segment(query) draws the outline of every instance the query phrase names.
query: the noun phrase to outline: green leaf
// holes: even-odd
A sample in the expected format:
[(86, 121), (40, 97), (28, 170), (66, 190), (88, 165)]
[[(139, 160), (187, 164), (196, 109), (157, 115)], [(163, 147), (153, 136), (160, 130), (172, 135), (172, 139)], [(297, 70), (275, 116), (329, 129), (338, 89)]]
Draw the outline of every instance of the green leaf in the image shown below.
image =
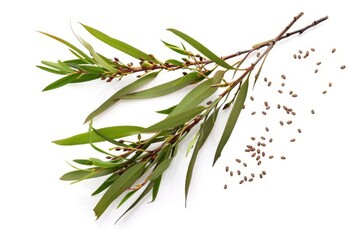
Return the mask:
[(97, 218), (98, 219), (104, 212), (113, 201), (119, 196), (128, 188), (132, 186), (135, 182), (137, 180), (142, 176), (146, 164), (145, 162), (141, 162), (135, 164), (129, 168), (117, 179), (114, 182), (108, 189), (97, 204), (94, 209), (95, 214)]
[(43, 32), (39, 31), (39, 33), (43, 34), (60, 42), (67, 46), (86, 59), (87, 61), (92, 62), (94, 61), (89, 57), (89, 56), (79, 49), (72, 44), (60, 38), (50, 34)]
[(154, 87), (140, 91), (125, 95), (125, 96), (121, 97), (121, 99), (142, 99), (153, 98), (163, 96), (177, 91), (189, 85), (202, 80), (205, 78), (201, 76), (200, 76), (195, 72), (191, 72), (193, 73), (190, 73), (185, 76), (178, 78), (174, 80)]
[(199, 133), (198, 131), (190, 142), (187, 148), (186, 154), (186, 158), (187, 156), (195, 144), (198, 138), (199, 134)]
[(76, 159), (74, 160), (72, 161), (74, 162), (82, 165), (86, 165), (89, 166), (93, 165), (92, 161), (85, 159)]
[(82, 64), (79, 68), (84, 71), (89, 73), (102, 74), (104, 73), (104, 69), (100, 67), (96, 66), (83, 65)]
[(231, 66), (222, 59), (216, 55), (203, 45), (199, 42), (191, 37), (182, 32), (175, 29), (169, 28), (171, 29), (167, 29), (187, 42), (196, 49), (200, 52), (205, 56), (217, 64), (227, 69), (233, 69), (233, 67)]
[(121, 176), (117, 173), (115, 173), (113, 174), (104, 181), (92, 194), (92, 196), (94, 196), (100, 193), (109, 187), (116, 179), (120, 177)]
[(127, 200), (131, 198), (132, 195), (136, 193), (139, 189), (135, 189), (137, 190), (133, 190), (127, 193), (123, 198), (116, 208), (120, 208)]
[(162, 175), (163, 172), (167, 169), (171, 162), (173, 158), (174, 157), (169, 158), (169, 157), (171, 153), (172, 145), (167, 143), (159, 153), (155, 161), (157, 162), (157, 164), (154, 169), (152, 173), (149, 175), (148, 179), (151, 181), (153, 181)]
[(144, 190), (140, 195), (128, 209), (122, 214), (116, 222), (118, 221), (127, 213), (139, 203), (152, 189), (154, 185), (154, 182), (150, 182)]
[(95, 110), (86, 118), (85, 123), (102, 113), (113, 105), (124, 96), (143, 86), (151, 81), (156, 78), (159, 73), (160, 72), (153, 72), (144, 76), (132, 83), (126, 86), (118, 91), (114, 94), (107, 100)]
[(193, 171), (197, 158), (199, 151), (202, 147), (204, 143), (205, 143), (213, 128), (216, 120), (219, 109), (220, 108), (216, 109), (215, 109), (213, 113), (209, 116), (203, 124), (200, 133), (199, 137), (194, 148), (194, 150), (188, 166), (186, 177), (185, 186), (185, 206), (186, 206), (189, 190), (192, 178)]
[(72, 75), (68, 75), (50, 84), (43, 89), (43, 91), (46, 91), (55, 89), (70, 83), (75, 81), (76, 80), (77, 80), (80, 75), (81, 74), (70, 74)]
[[(116, 139), (141, 133), (143, 132), (144, 128), (136, 126), (114, 126), (112, 127), (101, 128), (97, 130), (97, 131), (111, 138)], [(53, 143), (55, 143), (59, 145), (69, 145), (88, 144), (89, 142), (89, 133), (87, 132), (85, 133), (78, 134), (68, 138), (53, 141)], [(92, 142), (98, 142), (105, 141), (105, 140), (94, 132), (92, 130), (91, 135)]]
[(157, 111), (156, 112), (160, 114), (166, 114), (167, 115), (171, 113), (171, 111), (178, 105), (173, 105), (175, 106), (169, 107), (169, 108)]
[(185, 50), (177, 46), (166, 42), (162, 40), (161, 40), (164, 44), (165, 46), (174, 51), (180, 54), (184, 55), (188, 55), (188, 52)]
[(150, 61), (154, 61), (154, 58), (150, 57), (149, 55), (138, 49), (133, 47), (126, 43), (111, 37), (89, 26), (82, 24), (81, 24), (88, 32), (98, 39), (114, 48), (119, 50), (135, 58)]
[(179, 61), (174, 59), (165, 60), (167, 61), (165, 62), (179, 67), (183, 67), (184, 66), (184, 62)]
[(114, 73), (117, 72), (117, 69), (115, 68), (110, 64), (109, 64), (107, 60), (98, 54), (90, 44), (83, 39), (79, 37), (79, 39), (83, 45), (87, 48), (91, 55), (97, 63), (98, 64), (102, 67), (109, 71), (110, 72)]
[(67, 74), (67, 72), (61, 70), (57, 70), (50, 68), (42, 66), (37, 65), (36, 67), (37, 67), (45, 71), (52, 73), (63, 75)]
[[(43, 61), (41, 61), (41, 63), (52, 68), (56, 70), (61, 71), (68, 73), (74, 73), (74, 71), (65, 64), (63, 64), (63, 63), (59, 61), (59, 62)], [(65, 65), (66, 67), (63, 66)]]
[(214, 165), (220, 156), (222, 151), (230, 137), (244, 104), (247, 94), (248, 90), (249, 80), (247, 79), (241, 87), (229, 116), (219, 143), (217, 147), (214, 159), (213, 164)]
[(102, 160), (95, 158), (91, 158), (89, 159), (93, 164), (94, 166), (104, 168), (110, 168), (117, 167), (122, 163), (118, 163), (103, 161)]
[(256, 83), (259, 77), (262, 70), (263, 66), (265, 62), (269, 52), (264, 56), (264, 58), (260, 66), (258, 71), (255, 76), (254, 80), (253, 89), (254, 89)]
[(172, 110), (168, 117), (170, 117), (178, 114), (186, 110), (197, 106), (213, 94), (217, 89), (217, 87), (213, 87), (212, 85), (220, 83), (222, 80), (225, 72), (223, 71), (217, 71), (214, 76), (210, 79), (203, 82), (189, 92), (181, 101), (177, 106), (176, 108)]
[(89, 81), (96, 79), (98, 79), (100, 76), (98, 74), (90, 73), (82, 73), (77, 79), (69, 83), (79, 83)]
[(205, 108), (206, 107), (200, 106), (187, 110), (182, 112), (182, 113), (175, 115), (171, 116), (169, 115), (168, 117), (161, 121), (145, 129), (144, 132), (158, 132), (176, 127), (177, 127), (189, 121), (202, 112)]
[(158, 178), (153, 181), (154, 183), (152, 194), (152, 201), (150, 202), (154, 202), (156, 200), (161, 183), (162, 177), (163, 176), (159, 176)]
[[(87, 178), (95, 178), (110, 174), (118, 170), (118, 168), (110, 168), (106, 169), (98, 168), (89, 168), (91, 169), (78, 170), (72, 171), (65, 174), (60, 178), (60, 180), (69, 181), (74, 181), (82, 179), (85, 177), (90, 176)], [(91, 174), (95, 173), (94, 174), (94, 175)]]

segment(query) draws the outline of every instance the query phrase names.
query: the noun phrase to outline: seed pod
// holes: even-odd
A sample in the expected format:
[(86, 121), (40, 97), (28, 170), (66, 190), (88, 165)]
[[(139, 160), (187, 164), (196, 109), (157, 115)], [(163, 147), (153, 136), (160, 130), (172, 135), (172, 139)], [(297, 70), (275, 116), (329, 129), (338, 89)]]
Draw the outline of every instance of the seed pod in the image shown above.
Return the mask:
[(318, 71), (318, 69), (315, 69), (314, 73), (317, 73)]
[(224, 187), (225, 191), (227, 189), (227, 185), (225, 183)]
[(285, 156), (281, 156), (281, 159), (284, 160), (287, 158)]
[(257, 139), (255, 137), (251, 137), (251, 140), (255, 141), (253, 140)]
[(298, 132), (298, 133), (302, 133), (302, 131), (299, 127)]
[(264, 172), (263, 170), (262, 173), (265, 177), (266, 173), (265, 170)]
[(229, 166), (226, 166), (225, 169), (226, 172), (230, 171), (229, 170)]
[(331, 52), (334, 53), (335, 53), (336, 49), (334, 47)]
[(287, 106), (283, 105), (283, 108), (286, 112), (288, 110)]
[(242, 109), (245, 109), (245, 104), (243, 104)]
[(250, 100), (253, 101), (254, 101), (254, 97), (252, 96), (250, 96)]
[(236, 159), (236, 162), (241, 163), (241, 160), (240, 159)]
[(327, 92), (325, 89), (322, 93), (322, 94), (326, 94)]
[(270, 154), (269, 159), (271, 159), (275, 156), (271, 155)]
[(239, 184), (243, 184), (244, 182), (244, 180), (240, 180)]
[(346, 67), (347, 66), (343, 65), (340, 67), (342, 70), (346, 68)]
[(252, 147), (252, 145), (246, 145), (247, 148), (251, 149)]
[(106, 159), (111, 159), (113, 157), (109, 156), (106, 156)]
[(271, 138), (270, 137), (269, 142), (272, 143), (273, 139)]
[(114, 151), (120, 151), (122, 149), (118, 147), (114, 149), (116, 150)]
[(291, 142), (295, 142), (295, 138), (294, 138), (289, 141)]
[(265, 127), (266, 132), (269, 132), (269, 128), (267, 127)]
[(315, 111), (313, 110), (311, 110), (311, 114), (315, 114)]
[(239, 170), (237, 170), (237, 174), (240, 175), (241, 175), (241, 171)]
[(209, 101), (205, 104), (209, 105), (212, 104), (212, 101)]
[(283, 74), (282, 73), (281, 78), (285, 80), (286, 78), (287, 77)]

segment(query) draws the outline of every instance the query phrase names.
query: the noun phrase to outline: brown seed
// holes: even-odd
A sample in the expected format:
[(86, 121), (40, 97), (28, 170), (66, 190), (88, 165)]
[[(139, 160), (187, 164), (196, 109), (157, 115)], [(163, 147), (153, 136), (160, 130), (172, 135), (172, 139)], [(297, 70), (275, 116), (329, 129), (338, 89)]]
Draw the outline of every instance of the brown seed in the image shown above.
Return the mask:
[[(209, 101), (205, 104), (209, 105), (213, 102), (211, 101)], [(244, 106), (245, 106), (245, 105), (244, 104)]]
[(261, 146), (265, 147), (267, 145), (265, 143), (261, 143)]
[(291, 142), (295, 142), (295, 138), (294, 138), (289, 141)]
[(322, 94), (326, 94), (327, 92), (325, 89), (322, 93)]
[(271, 155), (270, 154), (269, 159), (271, 159), (275, 156)]
[(286, 78), (287, 77), (283, 74), (282, 73), (281, 78), (285, 80)]
[(261, 136), (262, 141), (263, 140), (265, 140), (267, 139), (263, 136)]
[(247, 167), (247, 164), (245, 163), (242, 164), (244, 165), (242, 166)]
[(120, 151), (122, 149), (118, 147), (114, 149), (116, 150), (114, 151)]
[(247, 181), (248, 180), (247, 176), (244, 176), (244, 181)]
[(243, 184), (244, 182), (244, 180), (240, 180), (239, 184)]
[(230, 171), (230, 176), (233, 176), (233, 171)]
[(225, 183), (224, 187), (225, 191), (227, 189), (227, 185)]
[(255, 175), (254, 172), (253, 174), (252, 172), (251, 175), (254, 179)]
[(277, 108), (280, 109), (281, 107), (281, 105), (279, 104), (277, 104)]
[(302, 58), (301, 55), (298, 55), (298, 59), (301, 59)]
[(240, 159), (236, 159), (236, 162), (241, 163), (241, 160)]
[(255, 141), (253, 140), (257, 139), (255, 137), (251, 137), (251, 140)]
[(257, 146), (260, 146), (262, 144), (259, 142), (258, 141)]
[(257, 161), (260, 160), (260, 159), (261, 158), (259, 154), (256, 158)]
[(264, 77), (264, 82), (267, 82), (268, 81), (266, 77)]
[(306, 51), (305, 55), (308, 56), (309, 55), (309, 51)]
[(343, 65), (340, 67), (342, 70), (346, 68), (346, 67), (347, 66)]
[(294, 59), (297, 59), (297, 55), (295, 54), (293, 55)]
[(330, 81), (328, 85), (330, 86), (328, 87), (332, 87), (332, 83)]
[(283, 105), (283, 108), (286, 112), (288, 110), (287, 106)]
[(298, 51), (301, 55), (303, 52), (302, 50), (298, 50)]
[(259, 161), (257, 163), (258, 166), (262, 164), (261, 163), (263, 162)]
[(292, 121), (290, 120), (288, 121), (287, 122), (288, 125), (292, 124)]
[(315, 64), (317, 65), (321, 65), (321, 61), (320, 61)]
[(255, 115), (256, 113), (254, 110), (251, 114), (251, 115)]
[(250, 100), (253, 101), (254, 101), (254, 97), (252, 96), (250, 96)]
[(270, 106), (268, 106), (267, 105), (266, 110), (269, 110), (270, 108)]
[(292, 95), (293, 93), (292, 89), (291, 91), (290, 89), (289, 94)]
[(284, 87), (285, 85), (285, 83), (281, 83), (281, 86)]
[(282, 90), (278, 90), (278, 91), (281, 95), (283, 92)]
[(245, 149), (245, 152), (250, 152), (250, 149)]
[(270, 87), (272, 83), (270, 80), (268, 83), (268, 87)]
[(229, 167), (227, 166), (226, 165), (225, 171), (228, 172), (229, 171)]
[(281, 121), (279, 122), (282, 127), (284, 125), (283, 121)]
[(281, 155), (281, 159), (284, 160), (286, 159), (286, 157), (282, 156)]
[(291, 112), (291, 114), (295, 116), (296, 114), (296, 112)]
[(259, 176), (262, 180), (263, 176), (260, 172)]
[(257, 154), (260, 154), (261, 150), (260, 152), (260, 149), (257, 149)]
[(331, 52), (334, 53), (335, 53), (336, 49), (334, 47)]
[(269, 132), (269, 128), (267, 127), (265, 127), (266, 132)]
[(239, 170), (237, 170), (237, 174), (240, 175), (241, 175), (241, 171)]
[(264, 103), (265, 107), (269, 106), (268, 105), (268, 102), (266, 100)]
[(262, 171), (262, 174), (265, 176), (266, 175), (266, 171)]
[(265, 157), (265, 152), (262, 152), (262, 157)]
[(252, 149), (253, 148), (252, 145), (246, 145), (247, 148)]
[(250, 177), (249, 182), (252, 182), (253, 180), (253, 178), (251, 178)]
[(255, 151), (254, 153), (251, 154), (251, 157), (255, 157), (256, 155)]
[(315, 69), (314, 73), (317, 73), (318, 71), (318, 69)]
[(294, 97), (294, 98), (299, 96), (297, 94), (293, 94), (292, 97)]
[(303, 132), (302, 131), (299, 127), (298, 132), (299, 133)]
[(106, 159), (111, 159), (113, 157), (109, 156), (106, 156)]
[(313, 110), (311, 110), (311, 114), (315, 114), (315, 111)]
[(268, 114), (264, 111), (262, 111), (262, 114), (264, 115)]
[(314, 52), (315, 50), (315, 48), (311, 48), (310, 50)]
[(273, 140), (271, 137), (269, 140), (270, 144)]
[(256, 56), (259, 57), (260, 57), (260, 52), (258, 52)]

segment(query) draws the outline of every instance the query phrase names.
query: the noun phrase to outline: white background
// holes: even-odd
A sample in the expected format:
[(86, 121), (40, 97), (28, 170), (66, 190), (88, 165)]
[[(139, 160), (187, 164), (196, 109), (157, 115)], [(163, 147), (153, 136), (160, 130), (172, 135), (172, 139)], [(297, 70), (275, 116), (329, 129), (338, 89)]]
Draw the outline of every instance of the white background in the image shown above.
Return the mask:
[[(359, 159), (358, 146), (360, 130), (358, 112), (360, 82), (358, 78), (358, 9), (353, 1), (225, 1), (93, 1), (15, 1), (2, 2), (0, 18), (1, 30), (0, 44), (1, 86), (0, 91), (1, 117), (0, 232), (0, 239), (104, 239), (113, 238), (180, 239), (198, 237), (204, 238), (265, 239), (360, 239)], [(289, 84), (298, 90), (299, 97), (294, 105), (300, 110), (294, 126), (301, 125), (303, 132), (294, 144), (289, 144), (287, 133), (275, 129), (279, 125), (270, 117), (255, 121), (249, 117), (249, 110), (245, 109), (243, 116), (218, 164), (212, 169), (211, 164), (216, 144), (227, 116), (224, 112), (210, 141), (205, 145), (196, 165), (188, 206), (184, 208), (184, 180), (188, 159), (181, 152), (164, 178), (157, 201), (148, 205), (148, 198), (116, 225), (112, 224), (124, 210), (111, 208), (96, 222), (92, 210), (98, 199), (89, 195), (100, 182), (96, 180), (70, 185), (57, 179), (65, 172), (71, 170), (64, 160), (94, 156), (90, 147), (62, 147), (51, 144), (51, 140), (65, 137), (87, 130), (82, 123), (86, 115), (120, 87), (123, 83), (106, 84), (98, 81), (86, 84), (69, 86), (45, 93), (40, 91), (58, 76), (41, 71), (34, 67), (42, 60), (57, 60), (72, 57), (64, 46), (37, 33), (36, 30), (46, 31), (76, 43), (69, 24), (71, 20), (76, 31), (94, 45), (97, 50), (110, 57), (116, 55), (126, 61), (130, 59), (90, 37), (76, 23), (80, 22), (90, 25), (163, 59), (175, 55), (162, 46), (160, 39), (179, 42), (166, 28), (177, 28), (196, 38), (218, 54), (227, 54), (250, 47), (255, 43), (274, 37), (300, 10), (306, 13), (295, 27), (300, 27), (328, 14), (331, 19), (300, 37), (295, 37), (277, 45), (269, 57), (261, 79), (267, 75), (278, 87), (281, 73), (287, 74)], [(286, 161), (275, 160), (262, 164), (268, 173), (263, 180), (243, 185), (238, 184), (239, 177), (230, 178), (224, 171), (226, 164), (236, 170), (235, 157), (245, 158), (243, 148), (251, 134), (262, 134), (265, 124), (274, 130), (273, 137), (287, 140), (274, 145), (273, 152), (287, 155)], [(162, 118), (153, 111), (170, 106), (187, 92), (183, 91), (165, 98), (119, 104), (96, 121), (95, 127), (125, 124), (147, 126)], [(249, 104), (249, 108), (259, 108), (264, 99), (274, 104), (280, 99), (275, 87), (271, 93), (261, 81), (253, 94), (260, 101)], [(317, 49), (307, 61), (295, 61), (291, 55), (299, 49), (308, 50), (311, 46)], [(318, 75), (314, 74), (315, 62), (323, 61)], [(337, 47), (337, 52), (331, 56), (330, 49)], [(348, 66), (343, 72), (338, 68), (343, 64)], [(315, 116), (308, 113), (313, 107), (316, 111)], [(329, 81), (334, 82), (331, 89), (326, 87)], [(170, 79), (164, 75), (158, 81)], [(328, 89), (328, 94), (322, 95), (324, 89)], [(222, 189), (227, 182), (228, 190)]]

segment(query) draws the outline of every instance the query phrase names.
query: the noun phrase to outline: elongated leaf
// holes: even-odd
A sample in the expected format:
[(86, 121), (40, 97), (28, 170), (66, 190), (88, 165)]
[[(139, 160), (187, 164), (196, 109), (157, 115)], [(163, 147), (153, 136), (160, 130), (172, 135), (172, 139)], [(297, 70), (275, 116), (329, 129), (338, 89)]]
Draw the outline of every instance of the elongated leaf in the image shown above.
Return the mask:
[(120, 208), (126, 201), (130, 199), (132, 195), (136, 193), (138, 190), (138, 189), (134, 190), (133, 190), (127, 193), (123, 198), (116, 208)]
[(194, 146), (199, 136), (199, 132), (198, 131), (188, 145), (186, 153), (186, 158), (187, 156), (191, 150)]
[(79, 68), (84, 71), (88, 72), (89, 73), (102, 74), (104, 73), (104, 69), (100, 67), (96, 66), (81, 65)]
[(194, 148), (194, 150), (188, 166), (186, 177), (185, 186), (185, 207), (186, 205), (190, 186), (192, 178), (193, 171), (197, 158), (198, 154), (204, 143), (205, 143), (213, 128), (216, 120), (219, 109), (219, 108), (214, 110), (214, 111), (203, 124), (200, 133), (199, 137)]
[(244, 104), (247, 94), (248, 90), (249, 80), (247, 79), (243, 84), (241, 87), (230, 114), (227, 121), (224, 131), (222, 135), (219, 143), (217, 147), (213, 163), (213, 165), (215, 164), (217, 160), (221, 155), (221, 153), (231, 135)]
[(118, 170), (118, 168), (110, 168), (106, 169), (98, 168), (91, 168), (89, 169), (72, 171), (65, 174), (60, 178), (60, 180), (69, 181), (75, 181), (83, 178), (87, 176), (91, 173), (97, 173), (94, 175), (88, 178), (94, 178), (103, 176), (114, 172)]
[(149, 178), (150, 181), (153, 181), (162, 175), (167, 169), (170, 165), (173, 159), (173, 157), (163, 160), (159, 165), (158, 165), (150, 175)]
[(181, 67), (184, 66), (184, 62), (179, 61), (174, 59), (168, 59), (170, 60), (166, 60), (166, 64), (167, 63), (177, 66)]
[[(143, 132), (144, 128), (136, 126), (114, 126), (112, 127), (101, 128), (97, 130), (97, 131), (111, 138), (116, 139), (141, 133)], [(53, 143), (55, 143), (59, 145), (72, 145), (85, 144), (89, 143), (89, 133), (87, 132), (85, 133), (78, 134), (68, 138), (53, 141)], [(98, 142), (105, 141), (105, 140), (94, 132), (92, 130), (91, 135), (92, 142)]]
[(160, 85), (144, 90), (125, 95), (125, 96), (121, 97), (121, 99), (142, 99), (153, 98), (163, 96), (177, 91), (189, 85), (198, 81), (200, 81), (205, 78), (198, 75), (198, 74), (194, 72), (187, 74), (187, 75), (169, 82)]
[(88, 32), (98, 39), (107, 44), (135, 58), (150, 61), (154, 61), (154, 59), (147, 54), (140, 50), (126, 43), (111, 37), (89, 26), (82, 24), (81, 24)]
[(67, 72), (59, 70), (57, 70), (50, 68), (42, 66), (37, 65), (36, 67), (37, 67), (45, 71), (49, 71), (47, 72), (58, 74), (63, 75), (67, 74)]
[(55, 89), (70, 83), (75, 81), (76, 80), (77, 80), (80, 75), (81, 74), (70, 74), (72, 75), (68, 75), (50, 84), (43, 89), (43, 91), (46, 91)]
[(259, 77), (262, 70), (264, 64), (269, 53), (269, 51), (264, 57), (264, 58), (260, 66), (258, 71), (255, 76), (254, 80), (253, 89), (254, 89), (256, 83)]
[(108, 162), (100, 160), (101, 159), (93, 158), (88, 159), (93, 163), (94, 166), (104, 168), (109, 168), (118, 167), (121, 163)]
[(185, 50), (177, 46), (166, 42), (162, 40), (161, 40), (164, 44), (166, 46), (170, 49), (180, 54), (184, 55), (188, 55), (188, 52)]
[(77, 79), (69, 83), (80, 83), (84, 82), (89, 81), (100, 78), (99, 74), (91, 73), (82, 73)]
[(86, 118), (85, 123), (102, 113), (106, 110), (113, 105), (124, 96), (143, 86), (151, 81), (156, 78), (159, 73), (160, 72), (153, 72), (144, 76), (132, 83), (126, 86), (118, 91), (102, 104), (95, 110)]
[(142, 163), (137, 163), (132, 166), (123, 173), (108, 189), (97, 204), (94, 209), (95, 214), (97, 217), (97, 219), (101, 216), (111, 203), (119, 196), (128, 188), (132, 186), (135, 182), (135, 181), (139, 179), (143, 173), (145, 166), (146, 162), (140, 162)]
[(92, 194), (92, 196), (94, 196), (100, 193), (109, 187), (116, 179), (120, 177), (121, 176), (117, 173), (115, 173), (113, 174), (104, 181)]
[[(170, 153), (171, 155), (172, 145), (170, 144), (168, 144), (163, 147), (163, 148), (159, 153), (156, 159), (157, 164), (156, 164), (155, 168), (148, 178), (151, 181), (153, 181), (162, 175), (162, 174), (168, 167), (173, 157), (172, 156), (170, 161), (168, 161), (169, 159)], [(167, 161), (169, 162), (164, 164), (163, 163)]]
[(94, 128), (92, 128), (92, 132), (93, 131), (99, 136), (105, 140), (117, 146), (127, 146), (126, 144), (122, 143), (111, 138), (103, 134)]
[(150, 182), (144, 190), (140, 195), (128, 209), (122, 214), (116, 222), (120, 220), (123, 216), (136, 206), (152, 189), (154, 185), (154, 182)]
[(150, 202), (154, 202), (156, 200), (161, 183), (162, 177), (163, 176), (160, 176), (152, 182), (154, 182), (154, 184), (152, 192), (152, 201)]
[(72, 44), (60, 38), (50, 34), (43, 32), (39, 31), (39, 33), (43, 34), (60, 42), (67, 46), (86, 59), (87, 61), (92, 62), (94, 61), (89, 57), (89, 56), (79, 49)]
[(176, 108), (172, 110), (168, 117), (174, 116), (186, 110), (197, 106), (213, 94), (217, 89), (217, 88), (212, 86), (212, 85), (220, 83), (222, 80), (225, 72), (223, 71), (217, 71), (214, 76), (210, 79), (203, 82), (189, 92), (181, 101), (177, 106)]
[(227, 69), (233, 69), (233, 67), (231, 66), (222, 59), (216, 55), (203, 45), (199, 42), (191, 37), (182, 32), (175, 29), (169, 28), (171, 29), (167, 29), (187, 42), (196, 49), (200, 52), (205, 56), (217, 64)]
[(101, 56), (96, 52), (95, 51), (93, 47), (86, 41), (83, 39), (82, 39), (79, 37), (80, 40), (83, 45), (87, 48), (91, 55), (93, 57), (97, 64), (98, 64), (102, 67), (113, 73), (117, 72), (117, 69), (115, 68), (110, 64)]
[(92, 161), (91, 161), (87, 159), (77, 159), (73, 160), (73, 162), (83, 165), (85, 165), (89, 166), (93, 165)]
[(73, 73), (74, 71), (65, 64), (66, 67), (65, 67), (57, 62), (45, 61), (41, 61), (41, 63), (56, 70), (61, 71), (68, 73)]
[(175, 106), (169, 107), (169, 108), (157, 111), (156, 112), (160, 114), (166, 114), (167, 115), (171, 113), (171, 111), (178, 105), (173, 105)]
[(205, 108), (203, 106), (199, 106), (188, 110), (184, 111), (180, 114), (174, 115), (163, 120), (149, 127), (144, 130), (146, 132), (157, 132), (173, 128), (181, 125), (189, 121), (202, 112)]

